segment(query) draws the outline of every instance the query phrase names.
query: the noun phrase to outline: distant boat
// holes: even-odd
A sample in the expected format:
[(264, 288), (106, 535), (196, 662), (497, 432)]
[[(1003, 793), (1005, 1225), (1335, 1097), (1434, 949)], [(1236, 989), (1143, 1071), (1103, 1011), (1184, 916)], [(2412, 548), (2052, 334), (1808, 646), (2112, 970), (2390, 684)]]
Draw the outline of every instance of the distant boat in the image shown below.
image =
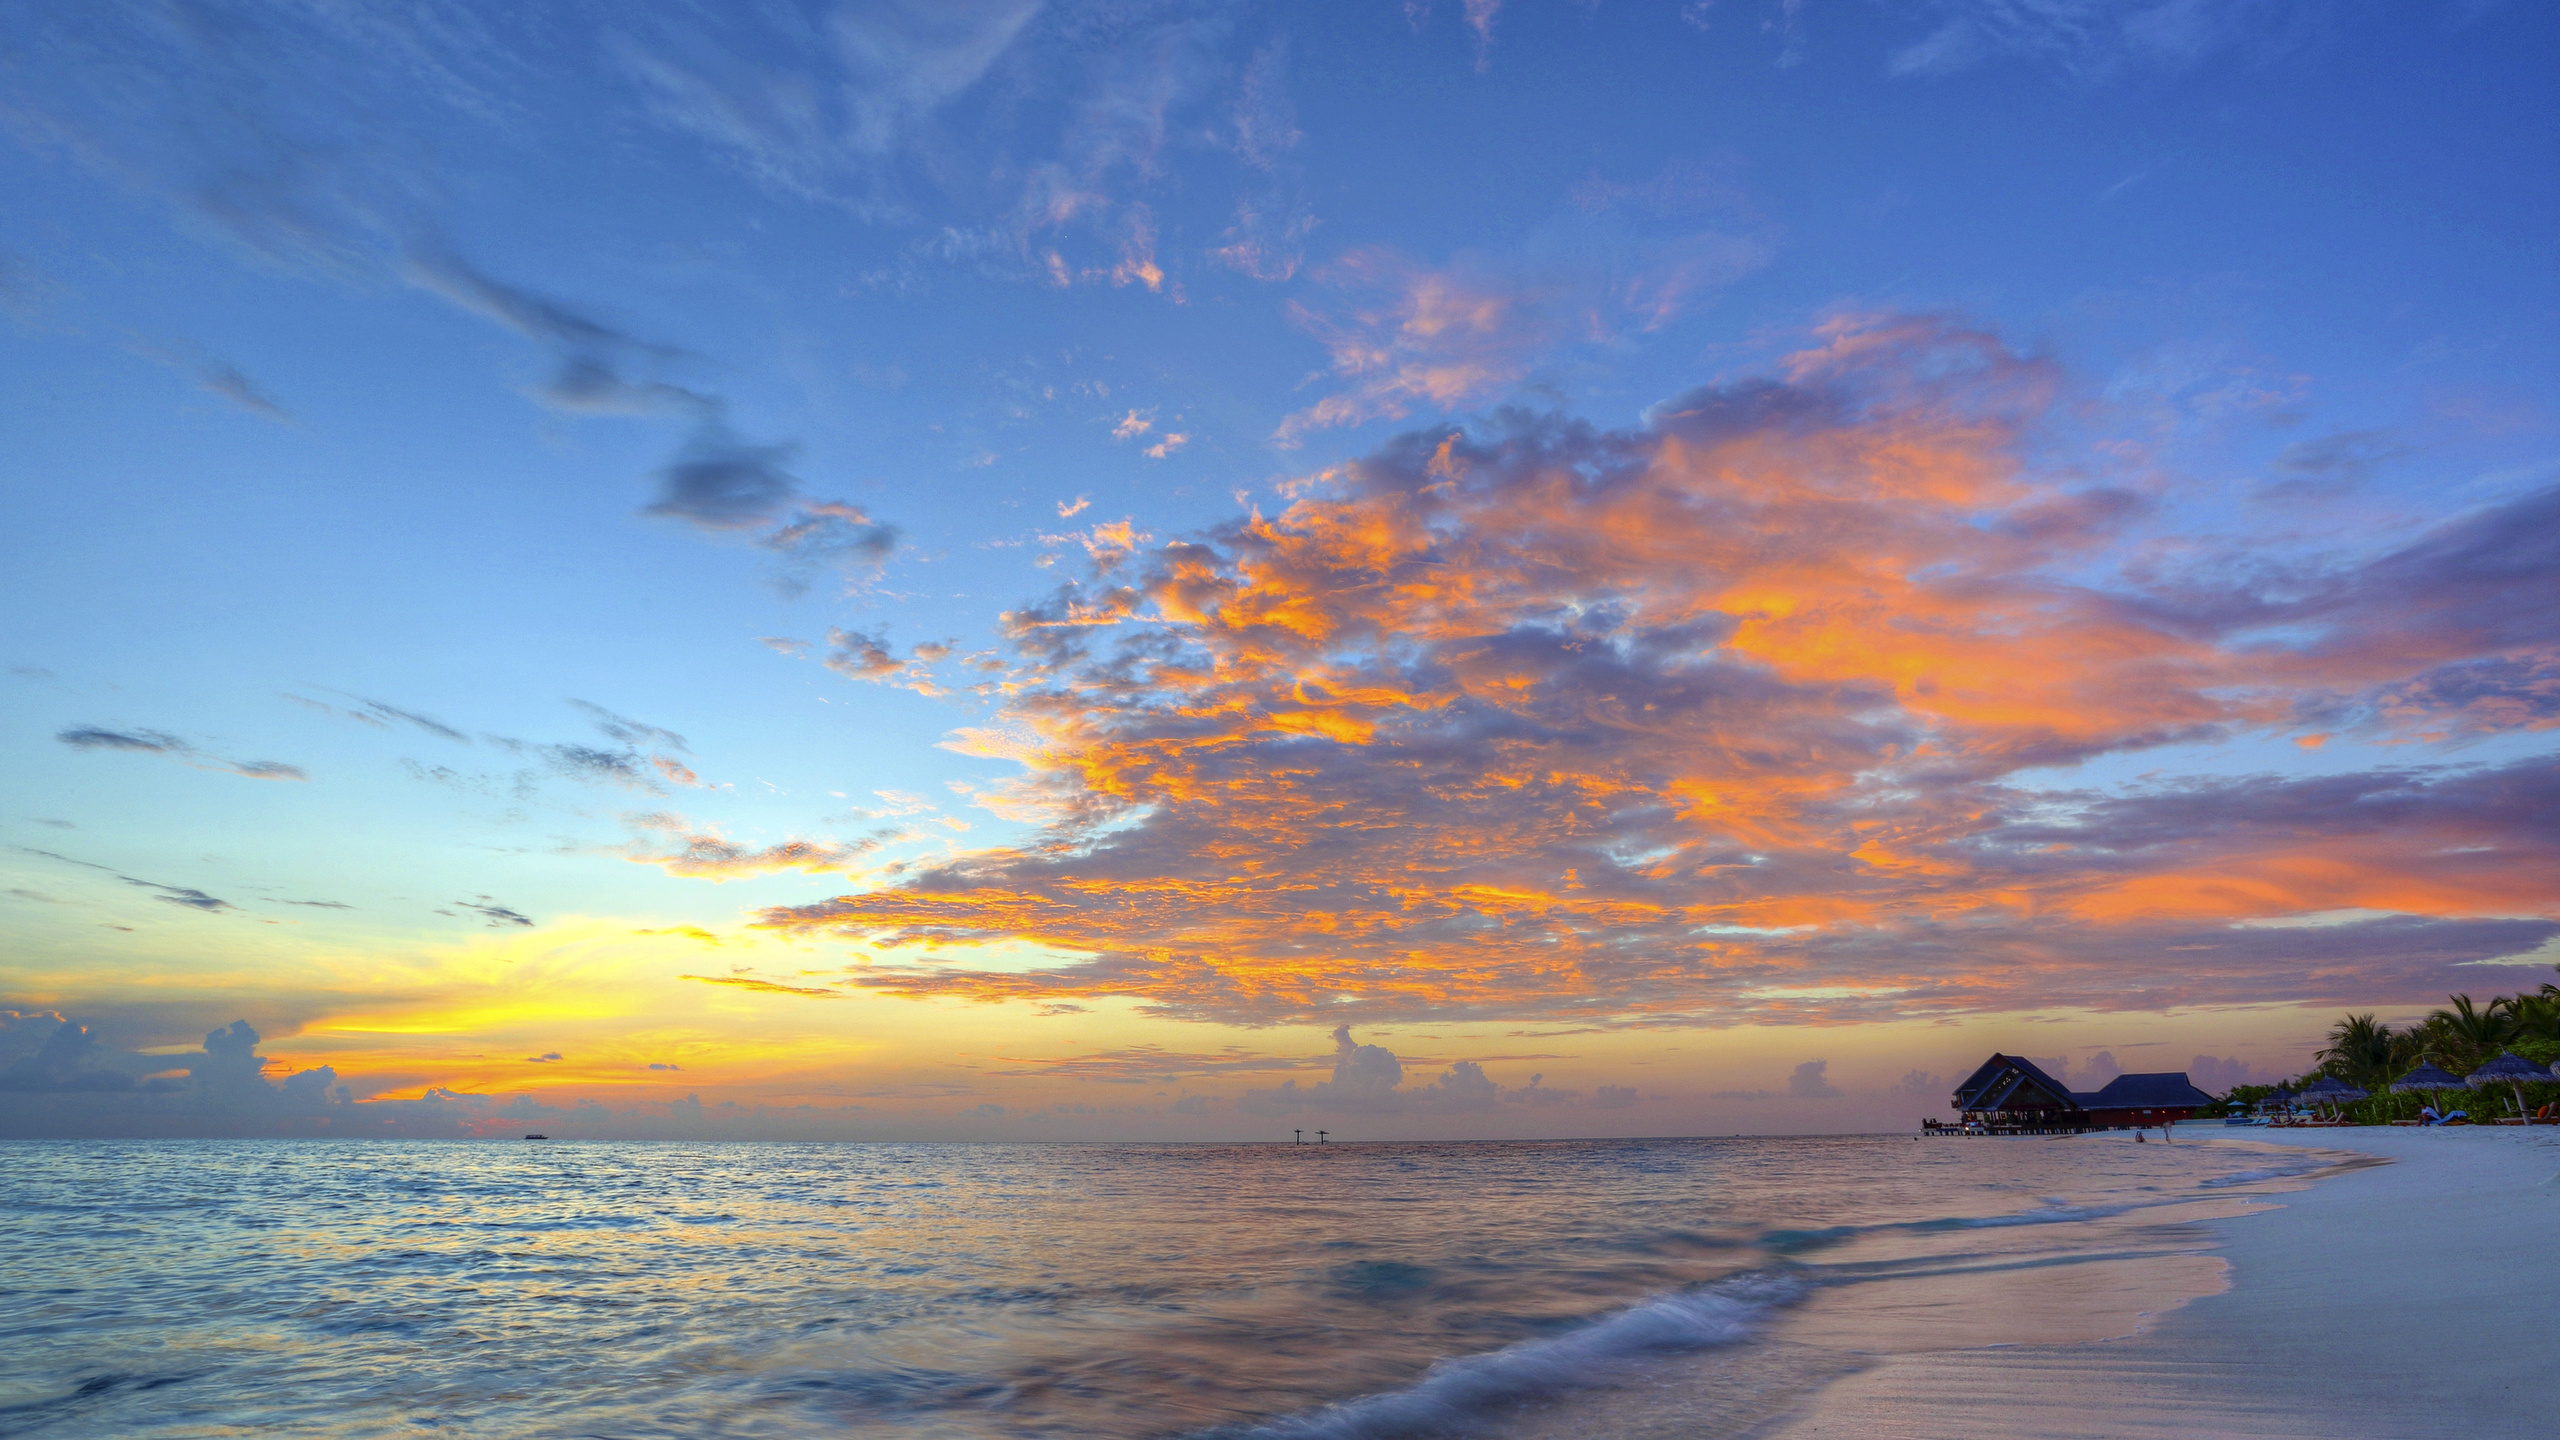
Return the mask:
[(547, 1140), (551, 1138), (544, 1134), (534, 1133), (528, 1133), (523, 1138), (527, 1140)]

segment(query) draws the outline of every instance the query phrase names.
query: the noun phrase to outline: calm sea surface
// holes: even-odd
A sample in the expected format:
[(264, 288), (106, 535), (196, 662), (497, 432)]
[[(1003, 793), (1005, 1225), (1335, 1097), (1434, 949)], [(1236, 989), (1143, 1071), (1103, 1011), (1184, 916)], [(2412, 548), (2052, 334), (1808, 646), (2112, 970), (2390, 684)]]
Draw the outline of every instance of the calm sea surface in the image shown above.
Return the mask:
[(1771, 1321), (1825, 1287), (1898, 1285), (2032, 1241), (2038, 1265), (2120, 1253), (2124, 1235), (2099, 1221), (2310, 1168), (2314, 1161), (2218, 1147), (2059, 1141), (1916, 1141), (1907, 1137), (1296, 1146), (329, 1142), (17, 1142), (0, 1151), (0, 1436), (863, 1437), (1362, 1437), (1577, 1433), (1576, 1411), (1643, 1384), (1689, 1387), (1691, 1434), (1766, 1412), (1774, 1388), (1818, 1384), (1759, 1340)]

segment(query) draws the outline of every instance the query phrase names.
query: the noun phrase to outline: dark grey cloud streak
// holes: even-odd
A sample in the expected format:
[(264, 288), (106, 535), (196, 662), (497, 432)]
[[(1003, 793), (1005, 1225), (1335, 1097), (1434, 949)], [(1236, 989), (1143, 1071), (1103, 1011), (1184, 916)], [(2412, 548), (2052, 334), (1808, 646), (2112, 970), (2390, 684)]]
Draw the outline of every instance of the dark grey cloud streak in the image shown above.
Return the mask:
[(707, 531), (741, 533), (785, 562), (787, 588), (806, 589), (810, 571), (829, 568), (861, 576), (875, 572), (894, 552), (899, 532), (845, 501), (808, 498), (788, 467), (797, 453), (794, 444), (756, 444), (739, 437), (728, 421), (729, 404), (721, 396), (627, 373), (635, 365), (666, 366), (688, 358), (678, 347), (645, 341), (561, 302), (487, 277), (447, 250), (412, 251), (407, 268), (413, 283), (551, 349), (557, 366), (550, 379), (532, 388), (532, 398), (557, 411), (588, 415), (672, 416), (688, 422), (691, 433), (657, 474), (658, 496), (642, 513), (683, 522)]
[(484, 918), (491, 928), (523, 927), (529, 928), (536, 925), (534, 920), (508, 907), (496, 903), (483, 895), (476, 901), (457, 901), (453, 903), (462, 909), (470, 911)]
[(128, 875), (107, 866), (66, 856), (56, 852), (28, 847), (13, 847), (23, 852), (109, 875), (127, 885), (152, 892), (152, 898), (205, 913), (235, 912), (239, 908), (196, 888), (165, 884)]
[(75, 726), (56, 733), (57, 741), (78, 750), (163, 755), (200, 769), (210, 769), (254, 779), (303, 781), (310, 778), (301, 767), (275, 760), (237, 760), (218, 757), (181, 738), (162, 731), (140, 728), (120, 730), (97, 726)]

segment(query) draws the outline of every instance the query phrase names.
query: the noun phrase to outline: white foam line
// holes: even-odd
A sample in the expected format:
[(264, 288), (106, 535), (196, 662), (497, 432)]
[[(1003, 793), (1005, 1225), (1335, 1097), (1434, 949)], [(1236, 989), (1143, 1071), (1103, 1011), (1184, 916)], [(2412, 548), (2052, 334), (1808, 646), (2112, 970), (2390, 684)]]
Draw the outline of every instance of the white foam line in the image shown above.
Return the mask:
[(1413, 1386), (1343, 1402), (1239, 1432), (1245, 1440), (1388, 1440), (1452, 1426), (1494, 1404), (1605, 1383), (1628, 1362), (1644, 1355), (1707, 1349), (1743, 1342), (1759, 1330), (1772, 1310), (1800, 1299), (1809, 1287), (1802, 1279), (1787, 1275), (1749, 1274), (1649, 1300), (1558, 1335), (1518, 1342), (1495, 1351), (1438, 1362)]

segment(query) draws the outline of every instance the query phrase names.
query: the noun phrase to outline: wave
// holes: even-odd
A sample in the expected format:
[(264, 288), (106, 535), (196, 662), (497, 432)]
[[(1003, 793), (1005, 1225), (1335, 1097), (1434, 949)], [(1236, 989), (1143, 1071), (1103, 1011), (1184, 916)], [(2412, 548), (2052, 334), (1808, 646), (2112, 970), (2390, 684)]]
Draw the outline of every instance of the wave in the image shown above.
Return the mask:
[(2328, 1161), (2292, 1166), (2281, 1166), (2244, 1170), (2228, 1175), (2208, 1178), (2197, 1182), (2199, 1188), (2222, 1188), (2270, 1180), (2289, 1179), (2311, 1174), (2326, 1167)]
[(1842, 1225), (1806, 1230), (1776, 1230), (1763, 1233), (1756, 1242), (1760, 1248), (1777, 1254), (1790, 1255), (1834, 1245), (1863, 1235), (1893, 1232), (1920, 1233), (2062, 1223), (2107, 1218), (2139, 1207), (2139, 1203), (2105, 1206), (2077, 1205), (2049, 1199), (2043, 1208), (2005, 1215), (1945, 1217), (1858, 1225)]
[(1491, 1352), (1439, 1361), (1410, 1387), (1361, 1397), (1244, 1429), (1212, 1432), (1236, 1440), (1378, 1440), (1425, 1435), (1460, 1424), (1494, 1406), (1609, 1383), (1645, 1356), (1706, 1350), (1739, 1343), (1758, 1333), (1772, 1311), (1799, 1301), (1811, 1287), (1801, 1276), (1753, 1271), (1654, 1299), (1599, 1317), (1565, 1333), (1523, 1341)]
[[(2107, 1204), (2075, 1204), (2048, 1196), (2039, 1208), (2003, 1215), (1936, 1218), (1765, 1232), (1756, 1241), (1760, 1248), (1775, 1254), (1792, 1255), (1833, 1245), (1864, 1235), (1886, 1232), (1932, 1232), (2049, 1224), (2109, 1218), (2139, 1210), (2187, 1203), (2182, 1196), (2166, 1194), (2153, 1198)], [(2217, 1189), (2302, 1177), (2327, 1168), (2333, 1161), (2321, 1159), (2242, 1170), (2197, 1181), (2196, 1188)]]

